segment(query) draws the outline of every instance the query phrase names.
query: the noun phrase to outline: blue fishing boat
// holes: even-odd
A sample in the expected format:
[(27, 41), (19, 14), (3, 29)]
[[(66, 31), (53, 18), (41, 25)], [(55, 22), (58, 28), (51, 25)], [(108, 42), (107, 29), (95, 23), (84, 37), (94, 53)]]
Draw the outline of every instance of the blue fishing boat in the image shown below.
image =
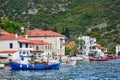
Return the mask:
[(49, 64), (45, 65), (47, 64), (23, 64), (19, 63), (9, 62), (10, 68), (13, 70), (50, 70), (54, 69), (55, 70), (59, 70), (60, 66), (60, 61), (59, 63)]

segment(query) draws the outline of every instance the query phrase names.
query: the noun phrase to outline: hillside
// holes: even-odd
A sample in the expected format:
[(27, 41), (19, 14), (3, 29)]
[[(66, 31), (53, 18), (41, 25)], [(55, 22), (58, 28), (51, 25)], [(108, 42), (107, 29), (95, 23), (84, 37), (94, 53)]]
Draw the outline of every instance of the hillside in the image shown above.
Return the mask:
[(71, 38), (81, 35), (88, 35), (92, 37), (96, 37), (99, 42), (105, 46), (109, 46), (104, 44), (110, 43), (112, 43), (108, 45), (115, 45), (116, 43), (120, 43), (120, 0), (0, 0), (0, 17), (5, 16), (12, 20), (19, 22), (25, 27), (30, 28), (28, 29), (36, 28), (47, 29), (51, 29), (58, 32), (66, 35)]

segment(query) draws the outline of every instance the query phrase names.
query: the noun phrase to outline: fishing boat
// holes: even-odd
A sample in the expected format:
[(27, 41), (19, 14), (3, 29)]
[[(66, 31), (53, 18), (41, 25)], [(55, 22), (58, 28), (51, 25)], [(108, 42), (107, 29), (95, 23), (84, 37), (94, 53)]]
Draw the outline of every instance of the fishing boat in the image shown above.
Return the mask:
[(119, 59), (120, 57), (118, 56), (110, 55), (109, 54), (106, 58), (110, 60)]
[(50, 70), (54, 69), (55, 70), (59, 70), (60, 66), (60, 62), (52, 64), (23, 64), (15, 62), (9, 62), (10, 68), (13, 70)]
[(106, 58), (89, 58), (90, 61), (108, 61), (108, 59)]
[(77, 61), (75, 60), (69, 62), (66, 64), (71, 65), (76, 65)]
[(75, 66), (77, 62), (75, 59), (74, 61), (64, 62), (63, 61), (62, 65), (68, 65)]
[(3, 69), (5, 67), (4, 64), (0, 63), (0, 69)]

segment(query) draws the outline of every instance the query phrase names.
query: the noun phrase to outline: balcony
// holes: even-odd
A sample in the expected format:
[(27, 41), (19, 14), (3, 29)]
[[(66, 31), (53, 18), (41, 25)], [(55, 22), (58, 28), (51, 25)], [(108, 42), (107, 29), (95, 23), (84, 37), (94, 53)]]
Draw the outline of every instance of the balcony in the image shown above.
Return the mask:
[(96, 49), (90, 49), (90, 51), (99, 51)]
[(33, 48), (19, 48), (20, 51), (33, 51), (35, 49)]

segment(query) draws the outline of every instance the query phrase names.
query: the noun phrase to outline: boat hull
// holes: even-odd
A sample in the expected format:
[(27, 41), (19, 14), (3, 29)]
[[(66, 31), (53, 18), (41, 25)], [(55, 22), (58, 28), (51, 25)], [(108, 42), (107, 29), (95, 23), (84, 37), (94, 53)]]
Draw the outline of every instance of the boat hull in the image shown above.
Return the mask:
[(3, 69), (5, 67), (4, 64), (0, 64), (0, 69)]
[(49, 65), (39, 64), (31, 65), (33, 64), (23, 64), (17, 63), (9, 62), (9, 64), (12, 70), (50, 70), (54, 69), (55, 70), (59, 70), (60, 66), (60, 63), (53, 64)]
[(108, 61), (108, 59), (106, 58), (101, 59), (97, 58), (89, 58), (90, 61)]
[(111, 60), (118, 59), (120, 58), (119, 56), (107, 56), (107, 59)]

